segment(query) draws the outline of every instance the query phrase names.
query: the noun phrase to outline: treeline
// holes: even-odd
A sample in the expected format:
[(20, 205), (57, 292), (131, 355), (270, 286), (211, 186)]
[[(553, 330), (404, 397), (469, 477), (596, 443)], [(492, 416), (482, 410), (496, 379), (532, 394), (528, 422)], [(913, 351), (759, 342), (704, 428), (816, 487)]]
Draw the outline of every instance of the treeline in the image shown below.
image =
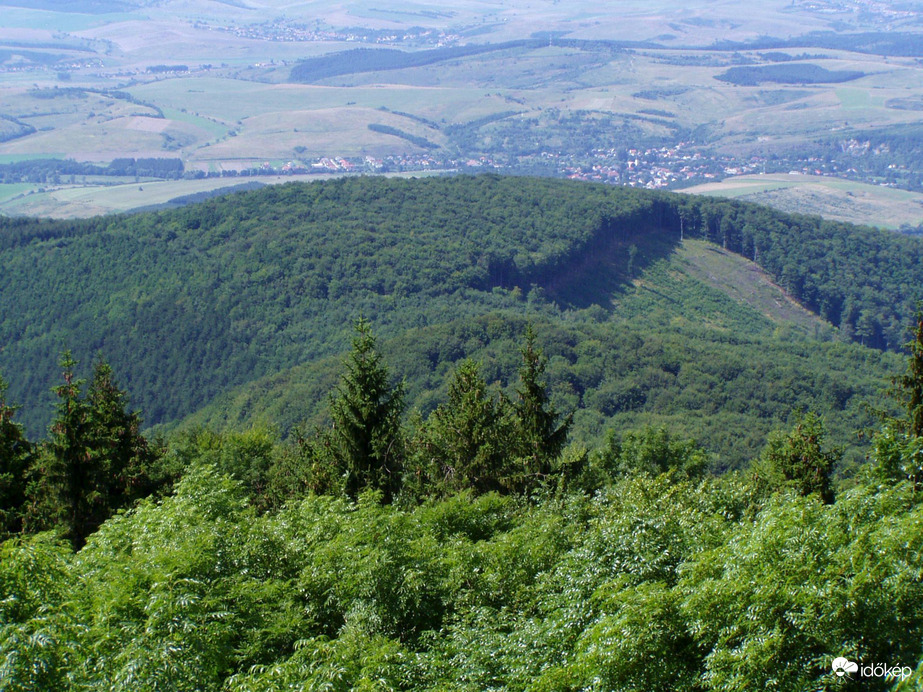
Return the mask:
[(822, 48), (836, 50), (844, 50), (875, 55), (915, 57), (923, 56), (918, 34), (905, 32), (850, 32), (816, 31), (803, 35), (785, 39), (770, 37), (762, 37), (746, 42), (718, 41), (710, 48), (728, 51), (780, 49), (789, 48)]
[[(759, 453), (770, 431), (786, 424), (794, 411), (812, 410), (825, 417), (831, 442), (844, 447), (844, 468), (862, 461), (867, 453), (854, 432), (876, 425), (864, 407), (898, 368), (898, 357), (871, 353), (860, 347), (802, 337), (774, 338), (772, 325), (738, 322), (722, 335), (705, 328), (666, 327), (659, 323), (664, 305), (695, 323), (722, 318), (701, 309), (708, 295), (688, 296), (673, 292), (661, 304), (640, 301), (619, 307), (619, 321), (595, 321), (606, 315), (599, 307), (568, 314), (565, 322), (550, 312), (530, 312), (549, 362), (546, 373), (552, 400), (559, 409), (575, 412), (570, 438), (592, 449), (602, 444), (607, 430), (663, 425), (675, 434), (696, 439), (712, 456), (718, 470), (741, 468)], [(517, 346), (528, 319), (498, 312), (407, 331), (381, 342), (381, 351), (403, 383), (408, 408), (427, 416), (447, 398), (452, 371), (467, 359), (480, 362), (484, 378), (514, 398), (518, 372)], [(199, 426), (221, 429), (272, 423), (285, 438), (291, 436), (301, 421), (324, 426), (330, 422), (326, 394), (334, 385), (341, 357), (332, 356), (267, 375), (222, 394), (184, 421), (182, 429)], [(537, 291), (523, 297), (522, 306), (536, 307)], [(660, 275), (672, 271), (670, 266), (657, 268), (656, 291), (661, 292)], [(655, 279), (645, 274), (649, 286)]]
[(188, 65), (184, 64), (160, 64), (147, 67), (147, 72), (156, 74), (161, 73), (182, 72), (186, 72), (189, 70)]
[(4, 164), (0, 164), (0, 175), (4, 184), (24, 182), (47, 183), (55, 182), (63, 175), (106, 175), (106, 168), (98, 165), (70, 160), (52, 159), (32, 159)]
[(767, 270), (792, 295), (811, 310), (842, 330), (850, 339), (875, 348), (897, 350), (903, 346), (907, 320), (922, 293), (910, 277), (915, 273), (914, 264), (923, 260), (923, 248), (918, 239), (827, 221), (815, 216), (787, 215), (729, 201), (714, 201), (702, 199), (690, 205), (677, 205), (677, 213), (685, 231), (711, 241), (751, 259)]
[(183, 177), (184, 169), (183, 161), (178, 158), (118, 158), (111, 161), (106, 170), (109, 175), (119, 175), (160, 178), (165, 179), (179, 179)]
[[(920, 318), (907, 371), (895, 384), (902, 414), (885, 421), (870, 442), (868, 464), (847, 481), (833, 484), (830, 473), (838, 452), (826, 445), (820, 420), (811, 415), (772, 437), (749, 472), (716, 477), (706, 474), (707, 459), (696, 445), (656, 429), (618, 434), (593, 454), (563, 446), (569, 420), (556, 415), (541, 392), (543, 359), (528, 336), (523, 347), (517, 400), (507, 401), (485, 384), (473, 362), (456, 369), (449, 399), (424, 421), (400, 431), (401, 386), (391, 382), (363, 322), (331, 402), (335, 424), (280, 448), (265, 430), (218, 435), (201, 431), (171, 441), (161, 458), (183, 471), (173, 487), (104, 521), (76, 554), (68, 542), (70, 510), (57, 531), (19, 536), (0, 544), (0, 681), (12, 689), (151, 689), (249, 692), (289, 688), (431, 690), (624, 690), (709, 692), (737, 688), (912, 690), (923, 680), (922, 532), (923, 322)], [(59, 449), (70, 449), (69, 422), (97, 419), (107, 397), (92, 397), (86, 418), (65, 415), (86, 408), (61, 406)], [(4, 406), (0, 442), (21, 444), (21, 434)], [(844, 683), (833, 662), (842, 656), (860, 665)], [(98, 457), (84, 452), (82, 470), (94, 469)], [(58, 394), (67, 403), (74, 381), (65, 380)], [(885, 660), (888, 673), (862, 672)], [(66, 507), (80, 493), (59, 495)]]
[(393, 136), (403, 139), (418, 147), (426, 149), (438, 149), (439, 145), (432, 142), (424, 137), (414, 135), (393, 127), (375, 123), (372, 123), (367, 126), (370, 131)]
[(33, 159), (4, 164), (0, 164), (0, 179), (4, 183), (17, 183), (22, 182), (58, 184), (62, 182), (62, 176), (131, 176), (152, 177), (166, 179), (182, 179), (185, 170), (182, 160), (178, 158), (123, 158), (115, 159), (107, 166), (69, 160), (52, 159)]
[(455, 59), (496, 51), (524, 48), (537, 48), (548, 43), (538, 40), (518, 40), (495, 44), (476, 44), (441, 48), (410, 52), (393, 49), (378, 49), (362, 48), (343, 51), (304, 60), (295, 65), (290, 72), (289, 81), (300, 83), (309, 83), (338, 76), (357, 73), (393, 70), (424, 66)]
[(23, 122), (12, 116), (0, 114), (0, 119), (9, 124), (0, 123), (0, 142), (4, 142), (36, 133), (34, 126)]
[[(129, 411), (126, 393), (117, 387), (110, 364), (98, 357), (89, 386), (78, 377), (72, 353), (65, 351), (60, 362), (62, 383), (53, 389), (57, 402), (48, 437), (40, 443), (31, 442), (15, 419), (18, 407), (6, 401), (6, 382), (0, 381), (0, 530), (9, 536), (57, 529), (77, 549), (114, 513), (155, 492), (165, 493), (191, 464), (191, 456), (212, 450), (216, 467), (242, 483), (253, 506), (264, 511), (311, 494), (343, 497), (355, 501), (366, 491), (375, 491), (383, 503), (413, 503), (463, 492), (528, 495), (540, 490), (566, 487), (594, 491), (613, 474), (670, 472), (675, 479), (696, 478), (715, 468), (714, 459), (692, 440), (682, 441), (655, 427), (621, 437), (610, 431), (605, 447), (591, 456), (585, 446), (566, 448), (574, 414), (560, 415), (550, 398), (545, 374), (548, 362), (531, 324), (527, 325), (521, 349), (514, 398), (497, 385), (488, 385), (479, 362), (466, 358), (455, 365), (444, 400), (424, 417), (417, 410), (408, 418), (404, 381), (394, 382), (366, 319), (357, 321), (351, 351), (339, 368), (339, 382), (328, 395), (329, 424), (297, 426), (285, 446), (279, 445), (268, 429), (221, 436), (199, 427), (175, 435), (170, 443), (151, 444), (140, 432), (140, 414)], [(842, 450), (821, 451), (826, 433), (820, 418), (812, 414), (801, 418), (788, 438), (773, 435), (754, 471), (761, 483), (796, 487), (804, 495), (816, 493), (825, 503), (833, 500), (833, 479)], [(923, 427), (923, 408), (918, 391), (923, 375), (923, 345), (914, 348), (911, 372), (899, 382), (907, 394), (903, 405), (911, 412), (908, 425)]]
[[(343, 75), (413, 68), (499, 51), (514, 50), (524, 51), (543, 48), (549, 45), (549, 39), (533, 38), (494, 43), (471, 44), (418, 51), (404, 51), (393, 49), (362, 48), (343, 51), (304, 60), (295, 65), (290, 72), (289, 81), (299, 83), (308, 83)], [(597, 52), (604, 51), (611, 54), (624, 51), (628, 47), (652, 47), (653, 44), (627, 42), (597, 41), (555, 38), (553, 45)]]
[[(255, 445), (245, 454), (219, 455), (219, 466), (245, 484), (255, 506), (265, 509), (313, 493), (356, 498), (366, 490), (378, 491), (383, 502), (414, 501), (469, 489), (475, 492), (526, 493), (553, 482), (564, 470), (558, 464), (567, 439), (571, 416), (560, 419), (548, 397), (543, 374), (547, 363), (530, 328), (526, 334), (516, 401), (488, 388), (475, 361), (465, 361), (456, 370), (447, 401), (411, 431), (407, 428), (403, 385), (392, 382), (367, 321), (360, 320), (340, 381), (329, 401), (332, 423), (309, 434), (299, 430), (287, 450), (277, 455), (274, 441), (257, 433), (242, 437)], [(63, 383), (53, 389), (58, 400), (47, 440), (32, 444), (14, 419), (18, 407), (5, 402), (6, 383), (0, 381), (0, 534), (25, 534), (54, 529), (79, 549), (109, 516), (154, 492), (166, 490), (189, 464), (179, 460), (193, 448), (223, 444), (220, 438), (198, 429), (172, 445), (173, 459), (165, 466), (159, 450), (141, 435), (139, 414), (128, 411), (126, 394), (116, 386), (110, 365), (98, 359), (88, 388), (75, 374), (76, 363), (67, 351), (60, 361)], [(566, 471), (573, 476), (580, 472), (582, 459), (574, 459)]]

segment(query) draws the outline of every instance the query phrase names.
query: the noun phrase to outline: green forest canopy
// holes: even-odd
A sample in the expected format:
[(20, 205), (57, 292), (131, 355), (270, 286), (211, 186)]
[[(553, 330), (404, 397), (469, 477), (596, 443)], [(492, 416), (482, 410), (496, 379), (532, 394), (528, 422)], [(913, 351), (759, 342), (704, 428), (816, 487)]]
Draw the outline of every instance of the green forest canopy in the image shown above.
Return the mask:
[[(693, 400), (651, 395), (674, 386), (707, 396), (708, 381), (744, 383), (746, 369), (803, 361), (792, 348), (819, 362), (781, 377), (779, 385), (827, 378), (839, 353), (834, 345), (788, 346), (766, 342), (775, 326), (710, 293), (691, 297), (687, 283), (673, 281), (660, 260), (671, 257), (681, 235), (706, 239), (757, 261), (789, 292), (853, 340), (877, 349), (899, 349), (923, 273), (919, 240), (727, 201), (550, 180), (484, 176), (418, 180), (362, 178), (281, 187), (229, 196), (174, 211), (73, 221), (0, 219), (0, 338), (0, 369), (10, 382), (10, 399), (25, 405), (20, 417), (34, 436), (47, 426), (56, 359), (65, 347), (86, 363), (102, 350), (150, 424), (176, 422), (233, 388), (341, 353), (349, 340), (349, 323), (361, 314), (374, 317), (377, 331), (388, 341), (417, 328), (421, 339), (439, 340), (450, 322), (497, 314), (503, 320), (544, 319), (550, 354), (569, 361), (553, 360), (553, 385), (569, 406), (609, 417), (639, 408), (637, 389), (643, 390), (647, 415), (688, 412), (703, 408)], [(755, 414), (763, 423), (738, 421), (738, 428), (766, 432), (799, 406), (840, 412), (858, 392), (870, 395), (893, 367), (859, 350), (848, 357), (866, 361), (866, 367), (849, 367), (840, 386), (819, 388), (832, 406), (787, 395), (763, 412), (747, 411), (750, 394), (728, 394), (718, 409), (734, 416)], [(627, 302), (613, 313), (612, 296), (644, 294), (633, 282), (644, 271), (658, 273), (668, 293)], [(636, 351), (631, 373), (605, 365), (605, 350), (637, 342), (650, 346)], [(419, 395), (444, 386), (445, 367), (428, 357), (431, 369), (408, 382)], [(569, 355), (553, 342), (588, 339), (601, 341), (600, 354)], [(712, 311), (696, 327), (675, 327), (684, 310), (693, 313), (705, 301)], [(490, 336), (448, 355), (479, 357)], [(599, 437), (606, 421), (588, 420), (577, 429)], [(732, 314), (718, 331), (707, 328), (718, 313)], [(683, 372), (682, 365), (711, 373), (703, 380)], [(707, 355), (688, 358), (683, 348), (693, 345)], [(674, 343), (672, 356), (658, 356), (662, 343)], [(508, 382), (512, 370), (491, 374)], [(861, 425), (851, 413), (847, 429)]]
[[(103, 348), (142, 366), (130, 376), (154, 384), (152, 401), (180, 400), (190, 410), (215, 392), (266, 372), (270, 398), (297, 367), (309, 369), (309, 400), (329, 400), (328, 420), (295, 428), (285, 441), (266, 426), (221, 432), (195, 427), (149, 444), (108, 363), (98, 359), (88, 386), (65, 352), (48, 438), (30, 442), (0, 380), (0, 530), (17, 535), (0, 544), (0, 689), (339, 690), (539, 690), (918, 689), (923, 675), (921, 559), (923, 320), (921, 316), (893, 410), (859, 446), (868, 462), (836, 470), (840, 455), (814, 412), (740, 450), (752, 467), (715, 476), (713, 456), (673, 427), (619, 428), (591, 448), (566, 442), (593, 414), (614, 420), (638, 407), (651, 416), (698, 410), (717, 439), (769, 421), (794, 397), (855, 419), (858, 393), (894, 370), (896, 356), (877, 349), (901, 344), (920, 270), (918, 241), (732, 203), (542, 181), (466, 178), (428, 182), (352, 181), (258, 191), (168, 213), (64, 223), (5, 221), (2, 251), (4, 370), (19, 377), (39, 370), (42, 353), (67, 336), (83, 349)], [(681, 233), (751, 256), (855, 343), (775, 332), (779, 325), (679, 271), (674, 259)], [(357, 309), (377, 316), (391, 335), (380, 353), (366, 321), (348, 328)], [(844, 683), (831, 666), (839, 656), (863, 665)], [(350, 336), (354, 347), (344, 363), (323, 359)], [(406, 397), (415, 390), (426, 406), (407, 416)], [(869, 677), (864, 667), (884, 662), (891, 676)], [(8, 278), (34, 277), (32, 295)], [(189, 382), (212, 388), (190, 394)]]
[[(297, 440), (278, 448), (261, 430), (217, 436), (203, 432), (175, 439), (165, 454), (180, 457), (185, 469), (174, 489), (105, 521), (76, 554), (52, 532), (13, 538), (0, 545), (0, 685), (10, 689), (274, 690), (278, 688), (428, 690), (614, 690), (838, 689), (917, 690), (923, 674), (919, 634), (923, 628), (920, 435), (918, 394), (923, 385), (923, 317), (909, 368), (899, 382), (905, 414), (886, 423), (869, 444), (870, 463), (834, 491), (829, 475), (836, 452), (826, 449), (818, 418), (806, 415), (791, 431), (775, 435), (749, 474), (703, 475), (702, 452), (660, 430), (628, 434), (590, 458), (577, 459), (555, 443), (545, 447), (551, 466), (534, 469), (530, 487), (497, 492), (480, 486), (479, 464), (492, 462), (491, 437), (477, 434), (483, 424), (496, 434), (503, 422), (472, 365), (459, 367), (448, 405), (430, 417), (413, 446), (438, 472), (415, 491), (413, 466), (406, 467), (405, 492), (391, 505), (380, 488), (351, 495), (348, 478), (341, 491), (299, 489), (282, 504), (264, 505), (267, 489), (316, 481), (329, 448), (338, 449), (336, 425), (320, 445)], [(400, 401), (400, 387), (392, 389), (361, 323), (337, 401), (375, 392), (371, 401)], [(516, 418), (523, 422), (533, 374), (541, 377), (543, 359), (530, 356), (534, 337), (526, 336)], [(832, 662), (842, 656), (859, 664), (844, 684)], [(447, 461), (472, 484), (458, 489), (441, 470)], [(374, 424), (348, 433), (379, 435)], [(555, 419), (538, 387), (539, 407)], [(57, 455), (55, 441), (37, 453)], [(253, 482), (268, 469), (269, 486)], [(874, 674), (881, 660), (889, 673)]]

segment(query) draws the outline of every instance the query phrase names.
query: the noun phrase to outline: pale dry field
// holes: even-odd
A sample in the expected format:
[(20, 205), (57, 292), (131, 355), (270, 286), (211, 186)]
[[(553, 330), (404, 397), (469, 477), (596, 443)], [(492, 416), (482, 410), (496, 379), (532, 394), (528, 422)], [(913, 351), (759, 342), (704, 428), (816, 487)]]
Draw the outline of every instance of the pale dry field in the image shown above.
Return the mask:
[[(91, 15), (4, 7), (0, 42), (32, 42), (41, 50), (74, 58), (63, 82), (56, 66), (22, 71), (14, 61), (0, 64), (0, 114), (35, 128), (34, 133), (0, 142), (0, 160), (55, 156), (102, 162), (118, 157), (181, 157), (190, 169), (221, 170), (258, 161), (303, 157), (414, 154), (423, 151), (406, 139), (370, 131), (369, 123), (387, 125), (442, 145), (450, 144), (444, 129), (504, 112), (542, 119), (546, 110), (585, 111), (635, 119), (648, 134), (670, 134), (666, 125), (653, 123), (650, 114), (724, 153), (747, 155), (850, 132), (923, 121), (923, 62), (915, 58), (885, 57), (827, 49), (790, 47), (783, 51), (831, 70), (861, 70), (867, 76), (844, 84), (734, 86), (715, 78), (734, 64), (769, 64), (763, 50), (715, 51), (715, 42), (796, 36), (837, 27), (857, 31), (919, 31), (917, 24), (882, 4), (820, 6), (776, 0), (742, 6), (735, 0), (618, 0), (604, 4), (583, 0), (555, 4), (537, 0), (420, 2), (252, 0), (246, 3), (216, 3), (205, 0), (169, 0), (118, 13)], [(341, 75), (313, 84), (285, 84), (291, 67), (300, 59), (359, 47), (409, 50), (527, 38), (536, 34), (549, 37), (548, 46), (492, 52), (408, 69)], [(596, 48), (555, 45), (554, 37), (655, 42), (661, 47), (639, 46), (621, 53)], [(188, 65), (189, 73), (149, 72), (149, 67), (161, 65)], [(322, 30), (310, 40), (290, 40), (289, 30)], [(136, 102), (99, 93), (79, 92), (79, 88), (125, 92)], [(0, 136), (18, 134), (13, 121), (3, 121)], [(434, 122), (443, 132), (428, 127), (412, 117)], [(822, 208), (825, 203), (816, 196), (805, 202)], [(49, 98), (36, 98), (34, 88), (41, 87)]]
[(923, 194), (825, 177), (796, 174), (768, 174), (733, 177), (717, 183), (711, 183), (684, 189), (683, 192), (727, 197), (766, 204), (784, 211), (819, 215), (830, 219), (895, 229), (904, 224), (912, 226), (923, 225)]

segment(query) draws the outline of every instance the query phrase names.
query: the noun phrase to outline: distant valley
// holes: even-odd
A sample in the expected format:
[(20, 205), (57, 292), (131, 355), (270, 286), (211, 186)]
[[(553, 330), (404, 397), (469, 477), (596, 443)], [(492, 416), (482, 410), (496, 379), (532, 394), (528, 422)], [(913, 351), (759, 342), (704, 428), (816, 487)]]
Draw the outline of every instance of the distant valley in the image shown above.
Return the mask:
[[(489, 171), (556, 176), (650, 188), (679, 188), (741, 175), (799, 172), (883, 187), (923, 192), (921, 38), (920, 8), (913, 4), (763, 2), (758, 11), (743, 13), (732, 3), (708, 0), (683, 4), (626, 2), (604, 7), (584, 2), (540, 9), (516, 2), (495, 8), (469, 3), (375, 7), (353, 1), (329, 8), (310, 3), (296, 9), (268, 0), (253, 4), (98, 3), (61, 5), (6, 0), (0, 39), (0, 214), (73, 217), (150, 207), (152, 185), (169, 182), (171, 192), (153, 203), (184, 197), (242, 176), (270, 181), (274, 176), (439, 171)], [(813, 212), (896, 229), (919, 229), (923, 217), (896, 206), (879, 214), (846, 198), (842, 212), (813, 199)], [(169, 174), (112, 166), (115, 161), (157, 159), (178, 164)]]

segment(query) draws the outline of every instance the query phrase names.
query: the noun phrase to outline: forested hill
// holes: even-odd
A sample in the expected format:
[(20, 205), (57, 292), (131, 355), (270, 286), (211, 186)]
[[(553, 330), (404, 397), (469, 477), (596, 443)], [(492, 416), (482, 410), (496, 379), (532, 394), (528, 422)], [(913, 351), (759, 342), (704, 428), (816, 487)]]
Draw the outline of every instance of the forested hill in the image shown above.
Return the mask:
[(1, 220), (0, 234), (0, 372), (10, 382), (9, 399), (24, 405), (19, 419), (39, 433), (50, 416), (59, 353), (66, 347), (85, 363), (102, 351), (150, 424), (176, 421), (234, 386), (346, 350), (355, 317), (370, 316), (382, 337), (490, 313), (606, 322), (612, 296), (643, 282), (643, 273), (674, 252), (682, 238), (703, 238), (756, 261), (789, 292), (851, 339), (879, 349), (898, 349), (923, 282), (923, 247), (919, 240), (805, 217), (796, 217), (741, 203), (554, 180), (482, 176), (411, 180), (360, 178), (276, 187), (219, 198), (175, 211), (65, 222)]

